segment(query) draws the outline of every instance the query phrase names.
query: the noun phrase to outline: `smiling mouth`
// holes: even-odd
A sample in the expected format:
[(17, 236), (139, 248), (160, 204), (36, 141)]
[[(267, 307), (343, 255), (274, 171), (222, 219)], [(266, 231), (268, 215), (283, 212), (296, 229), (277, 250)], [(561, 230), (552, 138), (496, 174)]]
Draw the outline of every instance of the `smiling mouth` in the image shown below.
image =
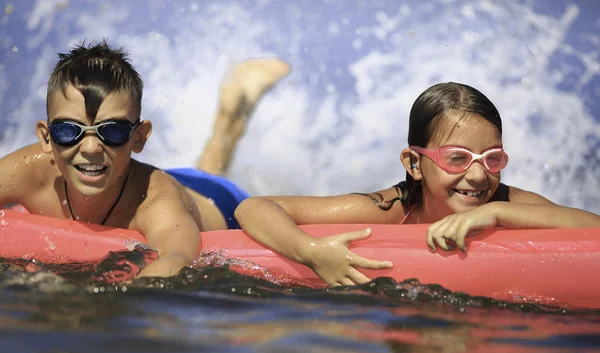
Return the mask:
[(106, 172), (107, 168), (107, 167), (102, 165), (96, 164), (78, 164), (80, 165), (75, 165), (75, 168), (86, 176), (91, 176), (89, 177), (98, 176)]
[(468, 191), (462, 190), (454, 189), (452, 190), (459, 194), (464, 195), (471, 197), (480, 197), (484, 192), (483, 190), (477, 191)]

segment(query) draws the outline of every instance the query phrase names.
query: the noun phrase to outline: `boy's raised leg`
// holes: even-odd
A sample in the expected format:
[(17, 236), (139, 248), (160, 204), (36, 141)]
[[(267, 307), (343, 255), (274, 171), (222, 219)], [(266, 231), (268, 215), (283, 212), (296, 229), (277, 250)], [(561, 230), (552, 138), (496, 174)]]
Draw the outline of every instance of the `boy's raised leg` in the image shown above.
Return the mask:
[(261, 98), (284, 77), (290, 72), (290, 66), (285, 62), (276, 58), (267, 58), (265, 59), (250, 59), (237, 64), (230, 75), (221, 83), (219, 105), (217, 111), (213, 128), (213, 134), (207, 143), (197, 165), (198, 169), (217, 175), (225, 175), (238, 142), (245, 131), (247, 122)]

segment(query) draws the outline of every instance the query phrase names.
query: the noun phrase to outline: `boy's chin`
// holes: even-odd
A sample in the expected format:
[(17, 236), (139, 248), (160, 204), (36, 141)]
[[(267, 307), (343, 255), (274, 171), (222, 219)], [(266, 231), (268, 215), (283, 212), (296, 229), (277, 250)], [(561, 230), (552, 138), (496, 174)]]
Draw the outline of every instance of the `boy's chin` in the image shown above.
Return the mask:
[(78, 193), (85, 197), (93, 197), (101, 194), (106, 191), (104, 185), (100, 186), (82, 185), (84, 184), (78, 183), (75, 187)]

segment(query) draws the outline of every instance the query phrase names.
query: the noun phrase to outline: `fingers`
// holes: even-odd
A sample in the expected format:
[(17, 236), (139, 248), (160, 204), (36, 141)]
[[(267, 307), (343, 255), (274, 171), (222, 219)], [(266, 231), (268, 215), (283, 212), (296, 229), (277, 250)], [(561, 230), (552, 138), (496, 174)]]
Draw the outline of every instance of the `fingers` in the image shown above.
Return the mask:
[(427, 231), (426, 242), (427, 246), (429, 247), (431, 251), (435, 252), (436, 248), (433, 237), (434, 233), (431, 227), (433, 226), (429, 226)]
[(455, 241), (459, 249), (464, 252), (467, 252), (467, 248), (465, 244), (465, 239), (470, 229), (470, 227), (466, 225), (464, 226), (459, 228), (455, 238)]
[[(436, 239), (439, 238), (438, 234), (440, 234), (442, 230), (443, 231), (445, 223), (446, 223), (446, 218), (443, 219), (429, 226), (427, 230), (426, 242), (429, 248), (434, 252), (435, 252), (436, 248)], [(440, 243), (440, 247), (442, 247)], [(445, 241), (444, 244), (445, 246)]]
[(356, 284), (350, 279), (346, 277), (339, 280), (338, 283), (344, 286), (352, 286)]
[(443, 219), (431, 225), (427, 230), (427, 244), (432, 251), (436, 251), (436, 244), (441, 248), (446, 251), (451, 250), (446, 241), (447, 239), (454, 240), (455, 232), (455, 228), (454, 223), (452, 220), (452, 216)]
[(353, 282), (357, 284), (362, 284), (370, 282), (371, 280), (366, 276), (357, 270), (353, 268), (349, 270), (348, 277)]
[(445, 236), (443, 232), (435, 228), (431, 228), (434, 226), (430, 226), (427, 231), (427, 238), (426, 242), (430, 249), (435, 252), (436, 248), (436, 244), (441, 248), (446, 251), (450, 250), (449, 246), (447, 245)]
[(359, 230), (340, 234), (343, 238), (344, 243), (347, 245), (348, 243), (368, 238), (371, 234), (371, 228), (366, 228), (368, 229)]
[(357, 255), (356, 254), (353, 262), (352, 265), (360, 268), (369, 269), (385, 269), (393, 267), (393, 263), (390, 261), (380, 261), (367, 259)]
[(446, 240), (443, 235), (437, 235), (435, 236), (434, 237), (434, 241), (436, 242), (439, 247), (446, 251), (447, 251), (451, 250), (446, 241)]
[(372, 280), (352, 266), (348, 266), (347, 270), (338, 272), (335, 276), (325, 277), (321, 277), (327, 284), (329, 286), (333, 287), (342, 285), (343, 286), (349, 286), (367, 283)]

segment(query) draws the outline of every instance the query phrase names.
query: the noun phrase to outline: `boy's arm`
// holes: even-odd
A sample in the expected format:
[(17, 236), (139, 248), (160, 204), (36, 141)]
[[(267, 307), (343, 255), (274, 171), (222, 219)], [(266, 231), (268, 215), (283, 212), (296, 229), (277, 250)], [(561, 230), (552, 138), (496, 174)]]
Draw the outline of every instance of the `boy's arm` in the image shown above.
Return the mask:
[(174, 193), (173, 198), (162, 196), (140, 211), (136, 218), (136, 227), (145, 237), (150, 247), (158, 252), (158, 259), (147, 266), (139, 273), (138, 277), (166, 277), (175, 275), (184, 267), (189, 264), (195, 259), (197, 250), (200, 243), (200, 229), (179, 195)]

